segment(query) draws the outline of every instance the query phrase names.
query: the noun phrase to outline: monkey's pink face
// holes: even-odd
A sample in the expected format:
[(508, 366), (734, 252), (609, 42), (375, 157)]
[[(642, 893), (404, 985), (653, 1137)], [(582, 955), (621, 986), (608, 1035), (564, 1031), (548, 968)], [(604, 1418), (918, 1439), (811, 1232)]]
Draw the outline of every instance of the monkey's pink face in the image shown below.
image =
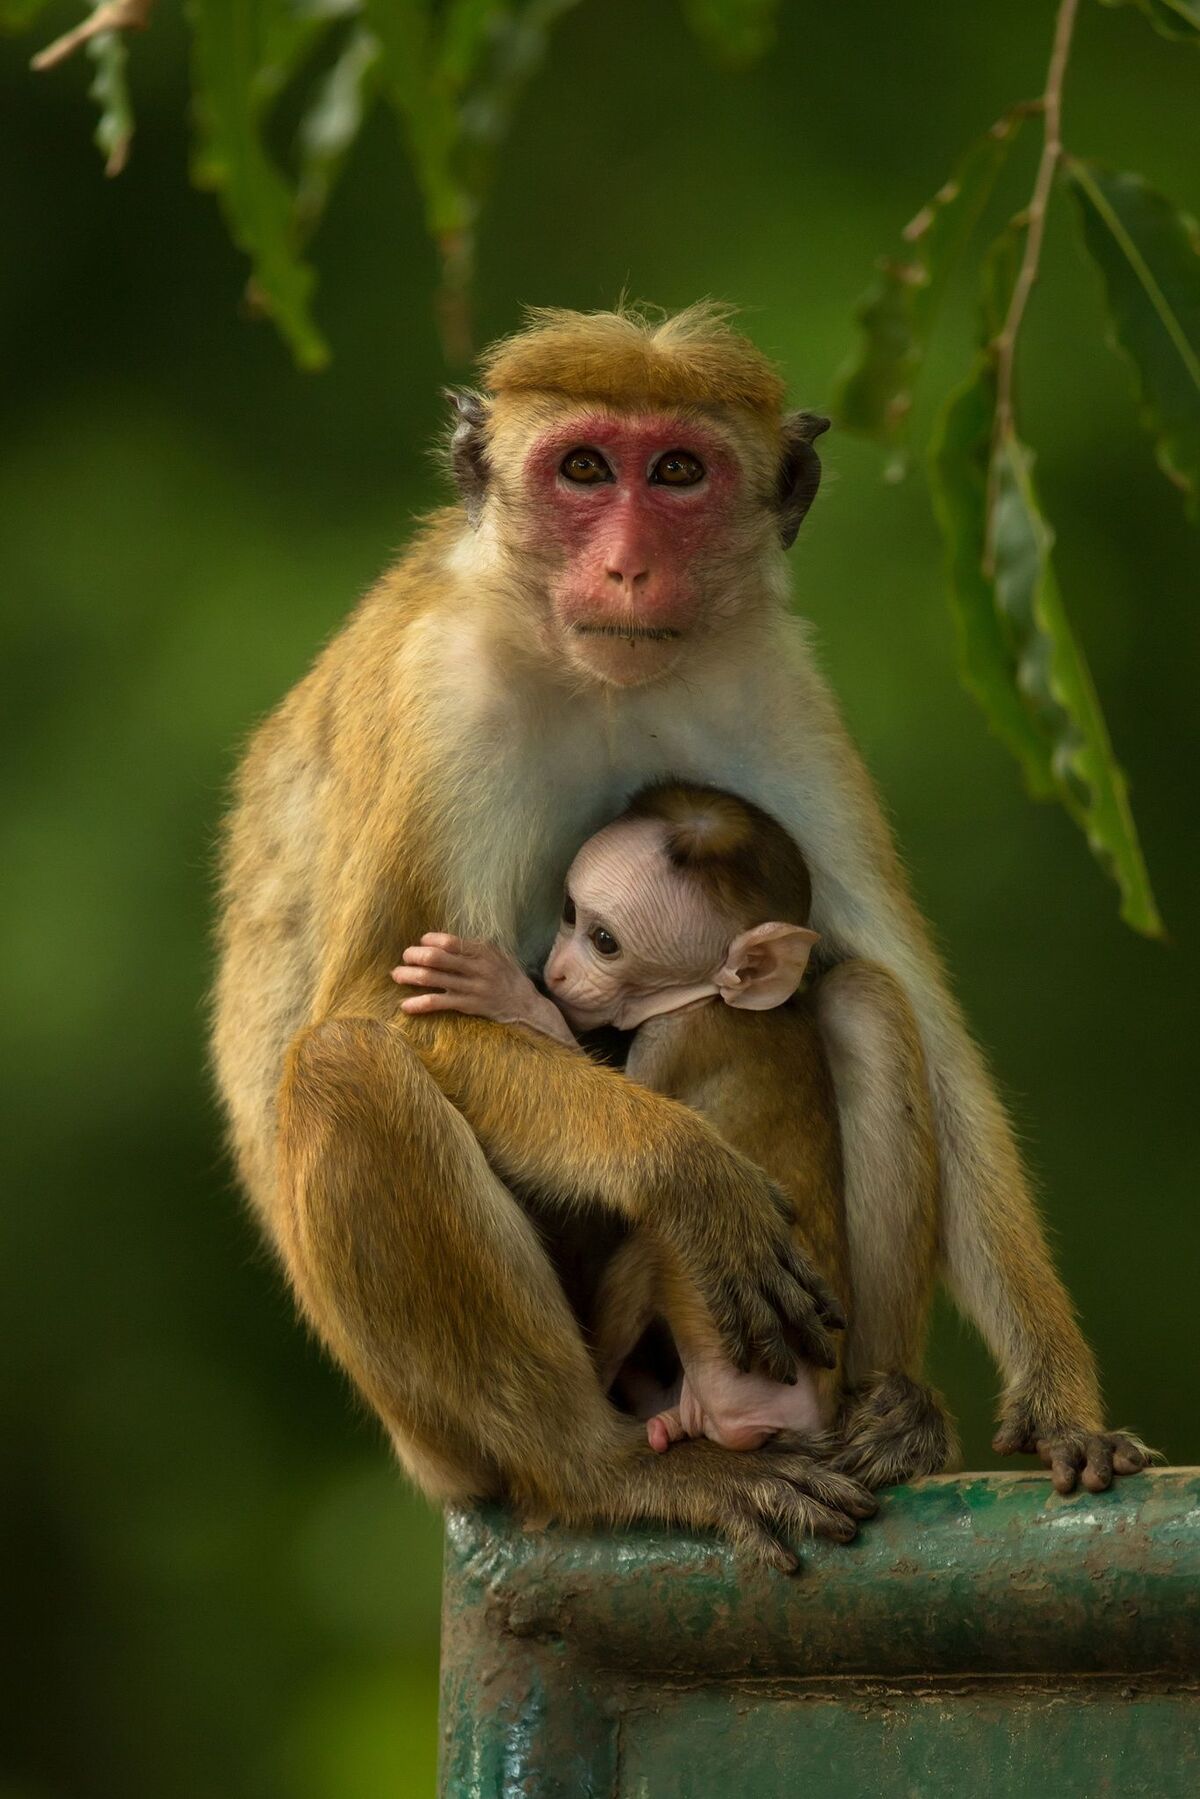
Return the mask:
[(695, 886), (684, 881), (666, 859), (664, 825), (653, 819), (620, 820), (604, 828), (582, 846), (567, 874), (562, 920), (544, 971), (548, 992), (576, 1030), (609, 1024), (628, 1030), (641, 1021), (647, 1000), (678, 1001), (716, 991), (709, 983), (725, 957), (732, 933), (731, 925), (717, 916)]
[(605, 682), (636, 686), (660, 677), (675, 664), (689, 641), (721, 614), (721, 598), (735, 586), (753, 506), (735, 451), (707, 426), (669, 413), (619, 414), (597, 409), (560, 421), (534, 441), (524, 468), (529, 524), (541, 545), (550, 549), (553, 620), (572, 663)]

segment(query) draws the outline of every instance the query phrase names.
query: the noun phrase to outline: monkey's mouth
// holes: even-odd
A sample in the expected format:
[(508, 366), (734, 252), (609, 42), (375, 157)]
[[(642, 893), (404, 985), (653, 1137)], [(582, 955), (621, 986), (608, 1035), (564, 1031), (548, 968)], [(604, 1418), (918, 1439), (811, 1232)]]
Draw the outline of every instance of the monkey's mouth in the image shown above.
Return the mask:
[(645, 641), (662, 642), (679, 640), (683, 633), (676, 628), (639, 626), (624, 624), (577, 624), (571, 627), (575, 634), (583, 636), (597, 636), (630, 641)]

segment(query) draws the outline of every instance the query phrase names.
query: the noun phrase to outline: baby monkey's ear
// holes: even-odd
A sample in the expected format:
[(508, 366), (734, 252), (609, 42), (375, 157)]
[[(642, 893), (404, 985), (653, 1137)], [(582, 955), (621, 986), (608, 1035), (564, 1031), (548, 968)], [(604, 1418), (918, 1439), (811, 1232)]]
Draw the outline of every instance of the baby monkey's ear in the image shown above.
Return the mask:
[(759, 925), (741, 933), (732, 941), (724, 964), (715, 976), (715, 983), (723, 1000), (730, 1006), (755, 1010), (771, 1009), (783, 1003), (795, 993), (802, 980), (813, 945), (818, 941), (818, 933), (804, 927), (773, 922)]

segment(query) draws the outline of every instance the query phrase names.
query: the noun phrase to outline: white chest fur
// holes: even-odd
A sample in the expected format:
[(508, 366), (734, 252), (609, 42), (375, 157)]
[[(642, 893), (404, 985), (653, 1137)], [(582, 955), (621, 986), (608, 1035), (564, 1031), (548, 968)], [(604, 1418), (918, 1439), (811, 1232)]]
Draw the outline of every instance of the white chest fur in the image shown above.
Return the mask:
[(489, 659), (465, 637), (440, 664), (454, 679), (444, 698), (456, 721), (456, 763), (451, 788), (455, 819), (450, 890), (462, 896), (461, 915), (447, 924), (468, 934), (506, 941), (532, 966), (542, 959), (558, 918), (564, 874), (583, 840), (618, 813), (632, 794), (649, 780), (671, 775), (703, 781), (749, 797), (777, 815), (802, 841), (806, 833), (801, 722), (809, 660), (800, 627), (781, 619), (772, 655), (757, 659), (753, 672), (717, 665), (643, 689), (548, 689), (543, 678), (511, 679), (501, 686), (488, 674)]

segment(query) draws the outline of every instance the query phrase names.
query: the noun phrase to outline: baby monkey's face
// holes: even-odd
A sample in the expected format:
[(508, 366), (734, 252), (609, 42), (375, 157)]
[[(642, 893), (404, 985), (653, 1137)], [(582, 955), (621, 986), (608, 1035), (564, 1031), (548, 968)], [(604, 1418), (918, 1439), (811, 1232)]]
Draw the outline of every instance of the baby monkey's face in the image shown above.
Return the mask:
[(672, 865), (665, 851), (666, 826), (652, 818), (618, 820), (587, 841), (568, 870), (562, 919), (544, 974), (548, 990), (574, 1029), (585, 1030), (606, 1024), (631, 1030), (649, 1016), (721, 993), (730, 1003), (759, 1007), (778, 1004), (798, 987), (814, 934), (796, 925), (768, 924), (744, 932), (716, 909), (695, 881), (686, 879)]

